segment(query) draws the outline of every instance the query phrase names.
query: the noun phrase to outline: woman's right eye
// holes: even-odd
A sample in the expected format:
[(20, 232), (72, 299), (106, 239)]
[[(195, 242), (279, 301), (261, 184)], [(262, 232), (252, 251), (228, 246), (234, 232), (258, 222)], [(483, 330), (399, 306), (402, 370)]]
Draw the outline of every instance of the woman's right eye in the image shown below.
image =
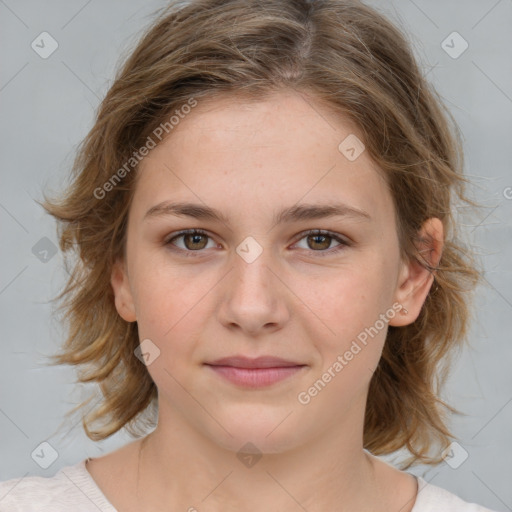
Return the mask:
[[(198, 229), (188, 229), (180, 232), (167, 239), (165, 243), (166, 246), (177, 246), (179, 251), (184, 252), (187, 256), (192, 255), (189, 253), (199, 252), (203, 249), (207, 248), (207, 239), (212, 238), (205, 232)], [(174, 241), (182, 239), (182, 245), (181, 247)], [(172, 251), (177, 249), (171, 248)]]

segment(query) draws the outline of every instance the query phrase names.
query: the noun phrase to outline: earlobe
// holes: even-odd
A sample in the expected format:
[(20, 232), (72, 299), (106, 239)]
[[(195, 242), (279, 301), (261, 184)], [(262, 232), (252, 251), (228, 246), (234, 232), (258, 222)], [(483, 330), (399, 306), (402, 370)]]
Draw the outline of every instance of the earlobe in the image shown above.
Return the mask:
[(424, 223), (418, 235), (419, 240), (416, 244), (419, 262), (414, 258), (407, 262), (403, 261), (394, 300), (402, 306), (401, 314), (394, 317), (388, 324), (395, 326), (409, 325), (417, 319), (434, 280), (435, 270), (440, 261), (442, 253), (444, 234), (442, 221), (437, 218), (429, 218)]
[(111, 284), (113, 289), (115, 300), (115, 305), (119, 314), (125, 321), (130, 322), (136, 321), (136, 317), (134, 303), (130, 287), (128, 275), (126, 271), (126, 266), (123, 260), (118, 259), (113, 266), (111, 276)]

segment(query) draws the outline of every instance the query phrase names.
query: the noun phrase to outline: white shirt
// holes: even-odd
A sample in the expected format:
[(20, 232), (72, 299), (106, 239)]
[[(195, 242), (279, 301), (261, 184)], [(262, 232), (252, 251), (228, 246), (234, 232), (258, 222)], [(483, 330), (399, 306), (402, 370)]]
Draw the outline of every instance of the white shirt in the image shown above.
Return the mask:
[[(102, 492), (86, 468), (84, 459), (76, 464), (61, 468), (53, 477), (28, 476), (0, 482), (0, 512), (118, 512)], [(493, 512), (476, 504), (467, 503), (455, 495), (443, 489), (428, 483), (422, 477), (417, 477), (419, 491), (412, 512)]]

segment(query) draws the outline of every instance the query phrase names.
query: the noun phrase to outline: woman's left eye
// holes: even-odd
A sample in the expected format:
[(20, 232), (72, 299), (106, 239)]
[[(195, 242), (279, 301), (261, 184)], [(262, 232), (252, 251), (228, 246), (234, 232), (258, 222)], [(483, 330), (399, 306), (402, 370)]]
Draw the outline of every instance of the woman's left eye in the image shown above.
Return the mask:
[[(314, 252), (318, 252), (330, 254), (341, 250), (345, 247), (351, 245), (347, 240), (336, 234), (328, 231), (318, 230), (310, 230), (298, 241), (300, 241), (305, 239), (308, 246), (313, 249)], [(330, 250), (325, 250), (330, 248), (332, 240), (338, 242), (337, 246)]]
[[(307, 248), (315, 252), (331, 254), (351, 245), (349, 241), (334, 233), (322, 230), (310, 230), (302, 234), (302, 237), (294, 245), (303, 240), (306, 240)], [(170, 245), (178, 247), (178, 250), (182, 252), (187, 256), (194, 256), (193, 252), (201, 252), (201, 250), (207, 248), (207, 240), (212, 238), (205, 232), (198, 229), (191, 229), (180, 232), (169, 238), (165, 241), (165, 245)], [(339, 243), (332, 249), (328, 250), (333, 240)], [(181, 247), (174, 241), (182, 239), (184, 247)], [(212, 240), (214, 248), (217, 245)]]

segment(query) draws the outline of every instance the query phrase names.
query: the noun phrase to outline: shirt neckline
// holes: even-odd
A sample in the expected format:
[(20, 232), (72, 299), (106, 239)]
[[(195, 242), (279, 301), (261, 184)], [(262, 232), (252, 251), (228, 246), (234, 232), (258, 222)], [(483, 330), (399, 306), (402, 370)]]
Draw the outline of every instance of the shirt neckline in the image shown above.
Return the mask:
[[(106, 497), (87, 469), (87, 462), (93, 459), (88, 457), (77, 464), (77, 469), (83, 472), (92, 493), (92, 498), (99, 502), (102, 506), (106, 508), (105, 512), (119, 512)], [(416, 479), (417, 485), (417, 491), (413, 507), (412, 507), (411, 512), (421, 512), (421, 508), (424, 504), (424, 501), (427, 497), (424, 491), (429, 489), (429, 483), (420, 476), (412, 475)]]
[(432, 489), (432, 485), (420, 476), (412, 475), (416, 478), (418, 486), (415, 501), (411, 512), (422, 512), (427, 503), (429, 499), (429, 494)]
[(77, 463), (75, 467), (83, 478), (88, 490), (88, 497), (92, 499), (97, 504), (101, 506), (103, 512), (119, 512), (107, 498), (90, 473), (87, 468), (87, 462), (93, 459), (89, 457)]

